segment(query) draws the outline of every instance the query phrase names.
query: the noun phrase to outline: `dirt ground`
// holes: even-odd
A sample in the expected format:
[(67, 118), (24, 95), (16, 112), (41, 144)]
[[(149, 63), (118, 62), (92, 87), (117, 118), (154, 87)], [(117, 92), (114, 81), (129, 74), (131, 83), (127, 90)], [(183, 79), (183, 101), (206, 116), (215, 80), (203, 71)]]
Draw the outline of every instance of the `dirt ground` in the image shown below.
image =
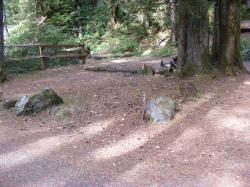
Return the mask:
[[(198, 76), (192, 79), (198, 86), (201, 91), (201, 98), (183, 103), (178, 94), (178, 84), (181, 80), (174, 77), (152, 76), (142, 76), (134, 74), (116, 73), (87, 72), (83, 68), (94, 65), (92, 60), (86, 66), (80, 65), (52, 69), (14, 77), (8, 82), (0, 86), (0, 91), (4, 92), (2, 99), (18, 98), (23, 95), (35, 93), (46, 87), (52, 88), (65, 99), (65, 104), (59, 108), (45, 111), (36, 116), (28, 117), (16, 117), (14, 113), (0, 108), (0, 187), (50, 187), (111, 186), (209, 186), (237, 187), (250, 186), (250, 75), (241, 75), (237, 77), (227, 78), (219, 77), (215, 79), (204, 76)], [(168, 96), (178, 100), (178, 112), (172, 122), (168, 125), (159, 126), (143, 122), (142, 117), (144, 104), (142, 99), (145, 93), (147, 99), (159, 95)], [(159, 65), (159, 59), (132, 58), (97, 61), (102, 65), (110, 62), (131, 68), (140, 67), (142, 63)]]

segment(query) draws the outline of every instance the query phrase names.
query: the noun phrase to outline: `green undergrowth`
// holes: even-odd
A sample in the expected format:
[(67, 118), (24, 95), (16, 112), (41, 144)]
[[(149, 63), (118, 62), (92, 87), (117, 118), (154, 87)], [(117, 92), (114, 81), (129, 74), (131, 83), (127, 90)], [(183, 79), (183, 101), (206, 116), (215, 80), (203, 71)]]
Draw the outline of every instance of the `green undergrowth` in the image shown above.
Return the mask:
[[(11, 62), (7, 62), (5, 65), (5, 69), (4, 69), (6, 74), (16, 74), (31, 73), (35, 71), (41, 70), (41, 65), (40, 60), (30, 60), (28, 61)], [(80, 62), (76, 59), (71, 60), (63, 59), (53, 59), (55, 60), (50, 60), (48, 64), (50, 68), (64, 66), (75, 65), (79, 63)]]
[(173, 45), (169, 45), (167, 46), (166, 46), (162, 48), (153, 50), (148, 56), (155, 57), (165, 57), (170, 56), (176, 54), (176, 47)]
[(248, 60), (249, 62), (250, 58), (250, 39), (242, 39), (241, 42), (241, 49), (242, 57), (244, 60)]

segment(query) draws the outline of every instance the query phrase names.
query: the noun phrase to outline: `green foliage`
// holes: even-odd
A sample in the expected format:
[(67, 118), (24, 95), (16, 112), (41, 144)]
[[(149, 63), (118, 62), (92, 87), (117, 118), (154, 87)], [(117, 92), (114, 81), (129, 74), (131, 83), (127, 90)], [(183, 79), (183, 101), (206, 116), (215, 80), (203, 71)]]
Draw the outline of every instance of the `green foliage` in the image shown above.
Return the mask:
[(209, 28), (209, 33), (213, 33), (214, 18), (214, 9), (215, 3), (213, 2), (209, 2), (208, 10), (209, 22), (209, 26), (208, 24)]
[(109, 32), (102, 38), (103, 42), (95, 48), (94, 53), (99, 53), (103, 52), (106, 53), (121, 54), (128, 53), (132, 55), (139, 55), (141, 52), (139, 48), (139, 44), (137, 41), (137, 40), (130, 36), (125, 34), (115, 32)]
[[(25, 61), (13, 62), (5, 64), (5, 72), (8, 74), (18, 74), (27, 73), (31, 73), (38, 70), (41, 70), (41, 65), (40, 60), (27, 60)], [(49, 67), (67, 66), (72, 65), (78, 64), (80, 62), (76, 59), (58, 59), (54, 59), (50, 61), (49, 62)]]
[(241, 16), (242, 20), (249, 20), (250, 18), (250, 7), (249, 9), (247, 5), (242, 5), (241, 10)]
[(158, 57), (165, 57), (170, 56), (176, 54), (176, 47), (173, 45), (167, 45), (166, 47), (159, 49), (154, 50), (153, 52), (149, 54), (149, 56)]
[(82, 11), (83, 15), (85, 15), (83, 19), (83, 22), (87, 24), (84, 25), (84, 35), (82, 40), (86, 43), (92, 48), (96, 48), (102, 41), (102, 36), (106, 34), (108, 30), (108, 23), (109, 21), (108, 10), (107, 6), (104, 6), (97, 9), (95, 7), (87, 6), (89, 7), (84, 7), (84, 9)]
[(112, 53), (117, 54), (122, 54), (126, 52), (131, 52), (129, 53), (138, 52), (139, 50), (139, 44), (132, 38), (128, 37), (124, 35), (120, 37), (119, 37), (117, 41), (117, 42), (112, 49)]
[(250, 39), (242, 39), (241, 42), (241, 50), (242, 56), (244, 60), (250, 60)]
[[(119, 22), (115, 29), (111, 27), (111, 17), (109, 1), (105, 0), (103, 6), (97, 6), (96, 1), (88, 0), (80, 1), (77, 5), (77, 1), (67, 0), (45, 0), (41, 1), (27, 0), (7, 0), (5, 3), (9, 31), (9, 35), (5, 39), (5, 44), (30, 44), (34, 43), (53, 44), (61, 44), (84, 43), (88, 45), (94, 53), (112, 53), (118, 55), (128, 54), (133, 55), (141, 55), (140, 44), (142, 40), (149, 38), (154, 38), (160, 30), (165, 30), (169, 29), (170, 23), (170, 5), (169, 1), (157, 0), (138, 0), (134, 1), (120, 0), (115, 2), (119, 8), (118, 14)], [(41, 69), (39, 60), (30, 61), (20, 62), (13, 64), (8, 63), (5, 70), (9, 73), (23, 73)], [(20, 57), (38, 55), (38, 49), (28, 49), (18, 50), (6, 48), (6, 57)], [(176, 50), (174, 46), (169, 45), (165, 48), (153, 51), (152, 56), (164, 57), (174, 54)], [(74, 60), (69, 61), (60, 59), (49, 63), (49, 66), (54, 66), (78, 63)], [(83, 33), (82, 39), (79, 35), (79, 28), (81, 25)], [(151, 42), (149, 47), (155, 48)], [(78, 4), (81, 9), (76, 9)]]
[(11, 62), (11, 63), (9, 62), (5, 64), (5, 72), (8, 74), (14, 74), (25, 73), (29, 73), (37, 70), (41, 70), (40, 60), (39, 62), (39, 60), (29, 60), (31, 61), (27, 61)]

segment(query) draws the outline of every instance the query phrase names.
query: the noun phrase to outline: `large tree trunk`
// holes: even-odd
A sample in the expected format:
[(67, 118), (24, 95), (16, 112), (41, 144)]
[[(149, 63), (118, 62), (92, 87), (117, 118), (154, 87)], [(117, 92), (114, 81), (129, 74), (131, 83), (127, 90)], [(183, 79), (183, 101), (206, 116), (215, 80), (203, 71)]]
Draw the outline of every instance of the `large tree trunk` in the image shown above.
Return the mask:
[(229, 0), (231, 1), (223, 0), (217, 0), (216, 4), (214, 34), (214, 38), (212, 50), (213, 55), (213, 59), (216, 63), (217, 68), (218, 68), (228, 75), (232, 75), (236, 74), (237, 70), (244, 69), (240, 54), (240, 0)]
[(208, 4), (207, 0), (180, 0), (178, 6), (178, 20), (177, 25), (178, 35), (177, 40), (178, 38), (178, 63), (181, 69), (181, 73), (183, 76), (188, 75), (192, 75), (199, 72), (207, 72), (210, 67), (210, 62), (208, 44)]
[(3, 15), (3, 0), (0, 0), (0, 82), (4, 81), (5, 79), (4, 73), (3, 73), (4, 57), (4, 30)]

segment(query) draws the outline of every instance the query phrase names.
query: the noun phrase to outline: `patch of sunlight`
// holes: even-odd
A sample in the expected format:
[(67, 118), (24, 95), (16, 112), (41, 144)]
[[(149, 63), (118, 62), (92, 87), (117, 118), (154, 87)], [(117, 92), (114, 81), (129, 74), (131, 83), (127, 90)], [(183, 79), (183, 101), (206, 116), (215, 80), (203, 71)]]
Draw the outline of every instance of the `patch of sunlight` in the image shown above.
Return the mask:
[(113, 119), (107, 119), (109, 120), (100, 121), (92, 123), (86, 127), (82, 127), (79, 132), (80, 132), (89, 137), (97, 134), (101, 132), (107, 128), (113, 125), (114, 125), (115, 120)]
[(87, 127), (80, 129), (84, 133), (75, 132), (70, 134), (60, 135), (52, 137), (48, 137), (40, 139), (33, 143), (26, 145), (15, 151), (9, 153), (1, 154), (0, 155), (0, 169), (6, 169), (10, 168), (30, 162), (45, 155), (49, 154), (54, 151), (63, 146), (79, 141), (83, 138), (96, 135), (96, 134), (101, 132), (102, 131), (106, 128), (113, 124), (114, 120), (110, 119), (111, 120), (107, 120), (101, 121), (91, 124)]
[(113, 63), (119, 63), (117, 64), (121, 63), (125, 63), (128, 62), (128, 59), (118, 59), (110, 61)]
[(222, 111), (221, 107), (217, 106), (208, 111), (207, 115), (206, 113), (206, 118), (208, 119), (212, 119), (220, 116), (223, 111)]
[[(207, 181), (203, 181), (207, 183), (208, 181), (210, 184), (210, 185), (218, 187), (240, 187), (244, 186), (242, 180), (241, 182), (241, 177), (234, 174), (230, 172), (223, 172), (223, 174), (210, 173), (206, 178)], [(214, 184), (211, 184), (212, 183)]]
[(250, 128), (250, 121), (249, 121), (246, 119), (238, 118), (233, 116), (229, 116), (227, 117), (226, 117), (222, 119), (221, 120), (221, 126), (225, 128), (227, 128), (238, 131), (243, 131)]
[(16, 151), (0, 155), (0, 168), (2, 169), (6, 169), (11, 168), (18, 165), (24, 164), (44, 155), (49, 153), (53, 151), (61, 145), (67, 142), (67, 140), (66, 136), (57, 136), (53, 137), (48, 137), (40, 139), (37, 141), (33, 143), (26, 145), (22, 147)]
[(220, 180), (218, 180), (216, 186), (221, 187), (239, 187), (244, 186), (241, 184), (243, 183), (239, 181), (236, 177), (236, 176), (224, 174), (224, 176), (220, 177)]
[(159, 134), (168, 128), (170, 126), (159, 126), (151, 125), (151, 126), (136, 132), (117, 142), (112, 144), (96, 150), (93, 154), (94, 158), (99, 159), (109, 159), (111, 158), (120, 156), (136, 149), (143, 145), (151, 138)]
[(250, 114), (249, 111), (249, 107), (247, 103), (244, 103), (247, 105), (242, 106), (242, 105), (235, 107), (231, 110), (233, 113), (243, 115), (249, 115)]
[(142, 55), (142, 56), (146, 56), (151, 54), (153, 50), (151, 49), (147, 49), (149, 50), (144, 51)]
[[(196, 127), (192, 127), (188, 129), (187, 129), (174, 141), (172, 147), (171, 145), (170, 150), (175, 152), (184, 150), (189, 149), (189, 148), (197, 143), (197, 139), (202, 138), (204, 134), (204, 130), (201, 128)], [(200, 139), (199, 141), (201, 141)]]
[[(146, 177), (145, 175), (149, 173), (145, 171), (152, 171), (151, 167), (150, 169), (152, 162), (150, 161), (145, 161), (138, 163), (129, 170), (126, 171), (117, 177), (116, 176), (115, 180), (110, 183), (103, 185), (107, 187), (110, 186), (133, 186), (135, 183), (136, 182), (138, 186), (147, 186), (144, 184), (148, 182), (149, 180), (150, 182), (150, 186), (154, 186), (152, 183), (153, 181), (149, 179), (149, 176)], [(154, 177), (153, 174), (150, 174), (150, 177)], [(155, 186), (157, 186), (156, 184)]]
[(244, 84), (250, 86), (250, 81), (244, 81)]

